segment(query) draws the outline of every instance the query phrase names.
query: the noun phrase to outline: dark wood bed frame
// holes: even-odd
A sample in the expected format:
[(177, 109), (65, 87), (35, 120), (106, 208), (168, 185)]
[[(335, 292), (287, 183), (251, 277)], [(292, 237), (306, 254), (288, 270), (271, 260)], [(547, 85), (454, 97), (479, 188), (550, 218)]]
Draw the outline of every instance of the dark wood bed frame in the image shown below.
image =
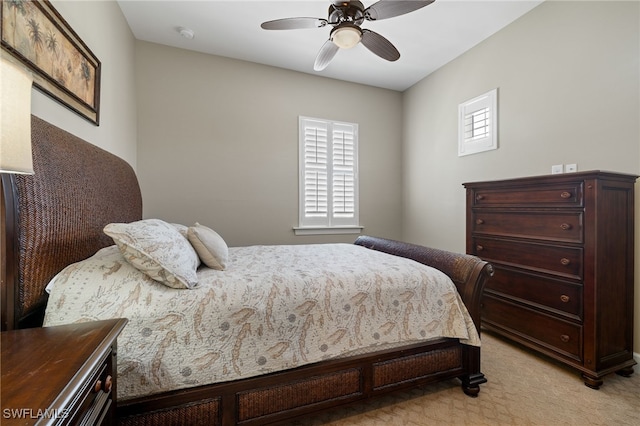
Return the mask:
[[(67, 265), (89, 257), (99, 249), (114, 243), (101, 231), (107, 223), (136, 221), (142, 218), (142, 204), (140, 190), (134, 171), (125, 161), (36, 117), (32, 117), (34, 176), (2, 174), (2, 275), (1, 288), (2, 330), (41, 326), (47, 298), (44, 288), (53, 276)], [(396, 390), (459, 377), (463, 391), (469, 396), (477, 396), (480, 384), (487, 381), (480, 370), (480, 348), (462, 344), (456, 339), (444, 338), (384, 351), (321, 362), (285, 371), (247, 379), (175, 391), (120, 402), (116, 405), (120, 425), (252, 425), (283, 422), (341, 405), (385, 394)], [(492, 274), (492, 266), (476, 257), (375, 237), (359, 237), (354, 244), (415, 260), (443, 271), (454, 281), (479, 331), (480, 315), (480, 298), (485, 282)]]

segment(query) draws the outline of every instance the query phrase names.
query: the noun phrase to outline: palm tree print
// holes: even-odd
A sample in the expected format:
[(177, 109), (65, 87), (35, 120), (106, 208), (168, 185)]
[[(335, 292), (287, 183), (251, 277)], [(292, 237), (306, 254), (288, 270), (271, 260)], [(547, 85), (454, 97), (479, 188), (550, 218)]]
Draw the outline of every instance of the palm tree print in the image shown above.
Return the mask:
[(58, 41), (56, 37), (56, 34), (51, 31), (48, 31), (45, 40), (46, 47), (49, 52), (51, 57), (51, 76), (55, 75), (55, 64), (56, 60), (59, 56), (58, 47)]
[(63, 99), (55, 92), (58, 88), (73, 96), (72, 102), (78, 101), (95, 110), (97, 98), (97, 73), (99, 69), (99, 61), (93, 55), (82, 48), (68, 29), (59, 27), (56, 23), (54, 10), (50, 3), (44, 0), (0, 0), (1, 14), (2, 42), (11, 48), (11, 52), (37, 72), (46, 84), (51, 84), (53, 96), (65, 103)]
[(44, 42), (42, 33), (40, 30), (40, 25), (35, 19), (31, 18), (27, 22), (27, 24), (29, 31), (30, 40), (34, 48), (36, 63), (38, 62), (38, 51), (42, 51)]
[(85, 82), (86, 87), (88, 87), (90, 83), (92, 77), (90, 68), (85, 59), (83, 57), (81, 65), (81, 75)]

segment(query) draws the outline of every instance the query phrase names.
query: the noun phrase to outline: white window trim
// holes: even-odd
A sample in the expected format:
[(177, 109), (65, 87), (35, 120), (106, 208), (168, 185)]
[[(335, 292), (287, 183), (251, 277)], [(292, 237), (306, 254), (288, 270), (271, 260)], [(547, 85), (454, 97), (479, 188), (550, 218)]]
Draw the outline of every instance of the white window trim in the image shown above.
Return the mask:
[(295, 235), (323, 235), (352, 234), (360, 234), (364, 228), (363, 226), (345, 227), (346, 226), (323, 227), (313, 227), (310, 226), (306, 227), (293, 227)]
[[(459, 105), (458, 130), (458, 156), (463, 156), (487, 151), (497, 149), (498, 145), (498, 118), (497, 89), (493, 89), (485, 94), (478, 96)], [(482, 117), (481, 125), (474, 126), (474, 117)], [(474, 127), (480, 131), (480, 135), (474, 135)], [(485, 114), (488, 114), (489, 118), (487, 120)]]
[[(350, 123), (300, 116), (299, 121), (299, 221), (298, 226), (293, 228), (295, 235), (344, 234), (360, 234), (363, 228), (359, 223), (359, 195), (358, 172), (358, 124)], [(307, 165), (305, 155), (305, 131), (310, 122), (314, 122), (326, 127), (327, 133), (326, 161), (327, 183), (327, 211), (325, 217), (310, 217), (306, 215), (305, 206), (306, 197), (305, 188), (305, 173)], [(341, 127), (351, 128), (353, 135), (353, 149), (354, 155), (352, 168), (353, 172), (353, 215), (348, 218), (342, 218), (335, 214), (333, 206), (333, 188), (331, 184), (333, 180), (334, 168), (336, 164), (333, 160), (333, 152), (334, 144), (340, 140), (333, 141), (334, 129)]]

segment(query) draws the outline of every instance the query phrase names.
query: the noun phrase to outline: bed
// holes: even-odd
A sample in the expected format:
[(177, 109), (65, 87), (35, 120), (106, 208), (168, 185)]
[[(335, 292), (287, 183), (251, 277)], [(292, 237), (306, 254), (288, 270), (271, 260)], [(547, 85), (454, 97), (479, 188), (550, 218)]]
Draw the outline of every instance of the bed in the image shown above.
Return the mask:
[[(34, 176), (2, 175), (2, 327), (8, 329), (127, 316), (129, 323), (118, 340), (118, 380), (117, 415), (121, 425), (185, 424), (218, 425), (280, 423), (333, 407), (383, 395), (395, 390), (458, 378), (465, 394), (476, 397), (485, 378), (480, 369), (480, 295), (493, 270), (490, 265), (479, 258), (382, 238), (361, 236), (352, 244), (228, 247), (228, 266), (221, 269), (199, 266), (194, 282), (182, 288), (161, 284), (129, 259), (108, 226), (140, 224), (161, 226), (171, 238), (184, 237), (191, 226), (169, 224), (157, 219), (142, 219), (142, 201), (136, 175), (126, 162), (38, 118), (32, 117)], [(405, 287), (397, 287), (386, 274), (396, 274)], [(210, 313), (204, 312), (214, 301), (223, 302)], [(142, 311), (133, 305), (139, 302), (152, 308)], [(434, 291), (432, 281), (442, 282), (442, 289)], [(182, 345), (188, 349), (184, 354), (172, 352)], [(153, 359), (144, 359), (144, 352), (155, 354)], [(429, 312), (435, 312), (435, 319), (426, 319)], [(269, 280), (265, 290), (258, 284)], [(385, 266), (385, 276), (376, 268)], [(354, 278), (342, 277), (347, 270)]]

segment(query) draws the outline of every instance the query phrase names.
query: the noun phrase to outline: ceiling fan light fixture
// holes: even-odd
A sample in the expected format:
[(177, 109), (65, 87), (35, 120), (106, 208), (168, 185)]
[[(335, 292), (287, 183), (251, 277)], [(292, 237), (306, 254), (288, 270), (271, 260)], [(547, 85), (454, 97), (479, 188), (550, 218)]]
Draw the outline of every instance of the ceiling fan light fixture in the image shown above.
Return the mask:
[(331, 35), (331, 39), (334, 44), (341, 48), (345, 49), (349, 49), (353, 47), (359, 43), (362, 36), (362, 32), (358, 26), (352, 24), (344, 23), (332, 29)]

